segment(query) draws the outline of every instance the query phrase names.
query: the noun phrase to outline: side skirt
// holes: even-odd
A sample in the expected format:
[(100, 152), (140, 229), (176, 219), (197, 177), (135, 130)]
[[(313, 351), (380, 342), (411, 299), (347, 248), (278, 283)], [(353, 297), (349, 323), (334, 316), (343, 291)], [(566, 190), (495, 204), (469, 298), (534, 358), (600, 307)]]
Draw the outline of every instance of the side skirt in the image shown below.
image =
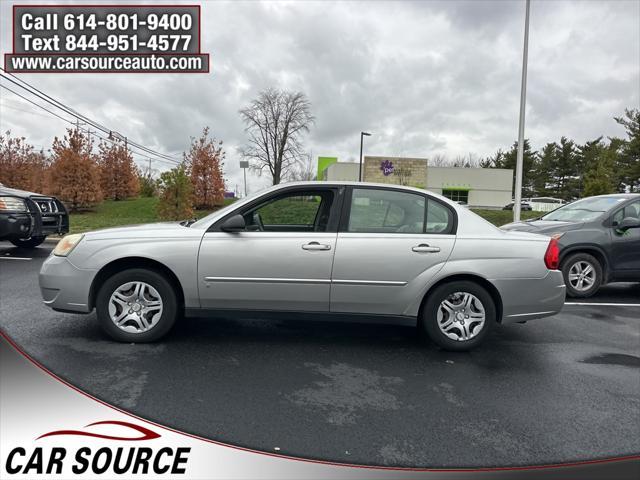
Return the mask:
[(337, 322), (379, 324), (385, 324), (411, 326), (416, 327), (418, 318), (410, 316), (385, 315), (352, 313), (317, 312), (297, 311), (255, 310), (227, 309), (219, 309), (185, 308), (185, 317), (192, 318), (217, 318), (284, 320)]

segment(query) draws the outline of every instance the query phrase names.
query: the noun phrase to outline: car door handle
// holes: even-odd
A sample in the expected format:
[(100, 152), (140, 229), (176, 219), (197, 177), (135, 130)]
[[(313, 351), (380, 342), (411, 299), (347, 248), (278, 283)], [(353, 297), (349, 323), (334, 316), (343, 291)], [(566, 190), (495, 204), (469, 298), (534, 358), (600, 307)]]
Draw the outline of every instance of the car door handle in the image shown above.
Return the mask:
[(436, 253), (440, 252), (440, 247), (434, 246), (430, 246), (427, 244), (419, 244), (421, 245), (414, 246), (412, 249), (413, 252), (422, 253)]
[(309, 243), (302, 246), (302, 249), (306, 250), (317, 251), (330, 250), (332, 246), (325, 244), (321, 244), (317, 242), (314, 241)]

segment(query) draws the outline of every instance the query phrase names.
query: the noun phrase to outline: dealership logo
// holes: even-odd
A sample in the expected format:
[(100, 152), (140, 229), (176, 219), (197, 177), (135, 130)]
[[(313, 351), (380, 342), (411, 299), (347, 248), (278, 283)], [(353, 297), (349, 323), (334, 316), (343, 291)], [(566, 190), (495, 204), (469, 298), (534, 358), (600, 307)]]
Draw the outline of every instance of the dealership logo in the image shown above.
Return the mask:
[(394, 172), (394, 166), (392, 161), (388, 160), (385, 160), (381, 162), (380, 170), (381, 169), (382, 171), (384, 176), (388, 176), (393, 174)]
[[(123, 446), (121, 442), (145, 442), (160, 439), (160, 434), (144, 426), (122, 421), (102, 421), (88, 424), (82, 429), (58, 430), (45, 433), (36, 438), (36, 441), (55, 436), (59, 441), (71, 437), (88, 437), (113, 442), (113, 446), (103, 446), (95, 449), (85, 444), (77, 448), (68, 449), (59, 445), (51, 447), (38, 446), (29, 451), (21, 447), (16, 447), (9, 452), (5, 464), (6, 471), (10, 474), (48, 475), (53, 474), (61, 474), (70, 470), (73, 474), (91, 474), (98, 475), (110, 472), (120, 475), (143, 474), (157, 475), (162, 474), (185, 474), (190, 447), (175, 447), (164, 446), (155, 448), (144, 446)], [(96, 432), (91, 428), (100, 425), (107, 425), (118, 428), (119, 434), (108, 434)]]

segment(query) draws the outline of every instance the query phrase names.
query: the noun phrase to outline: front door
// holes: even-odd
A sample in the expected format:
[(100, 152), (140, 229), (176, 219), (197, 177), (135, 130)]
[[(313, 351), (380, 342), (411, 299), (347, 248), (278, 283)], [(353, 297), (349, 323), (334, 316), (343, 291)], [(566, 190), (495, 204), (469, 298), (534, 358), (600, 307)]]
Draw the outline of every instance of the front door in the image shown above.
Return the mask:
[(637, 219), (640, 218), (640, 200), (636, 200), (628, 204), (613, 214), (611, 232), (612, 244), (612, 251), (611, 258), (614, 275), (622, 275), (640, 272), (640, 229), (636, 228), (627, 230), (624, 233), (616, 229), (615, 225), (619, 223), (625, 218), (629, 217)]
[(215, 226), (203, 236), (198, 261), (199, 292), (202, 308), (229, 309), (328, 311), (332, 264), (336, 243), (336, 228), (332, 226), (339, 190), (330, 188), (315, 188), (311, 190), (292, 190), (282, 191), (260, 199), (234, 213), (243, 215), (248, 229), (238, 233), (218, 232)]
[(349, 209), (348, 217), (343, 220), (338, 236), (332, 277), (331, 312), (351, 312), (392, 315), (403, 315), (407, 306), (413, 303), (429, 280), (434, 275), (443, 267), (455, 244), (454, 223), (454, 211), (443, 203), (425, 194), (370, 187), (355, 187), (345, 200), (345, 208)]

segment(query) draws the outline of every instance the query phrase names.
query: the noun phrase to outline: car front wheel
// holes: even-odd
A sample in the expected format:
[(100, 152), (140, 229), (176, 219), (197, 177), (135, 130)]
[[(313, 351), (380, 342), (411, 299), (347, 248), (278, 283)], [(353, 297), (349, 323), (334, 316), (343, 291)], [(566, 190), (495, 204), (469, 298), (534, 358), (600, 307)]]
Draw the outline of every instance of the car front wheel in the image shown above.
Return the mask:
[(585, 298), (593, 296), (598, 290), (602, 282), (603, 276), (602, 267), (600, 263), (596, 258), (589, 254), (583, 253), (578, 253), (570, 256), (562, 263), (562, 269), (568, 296), (576, 298)]
[(496, 310), (494, 302), (491, 296), (482, 286), (470, 281), (455, 281), (438, 286), (429, 296), (423, 309), (421, 325), (432, 341), (445, 350), (458, 351), (464, 351), (469, 350), (477, 346), (482, 342), (496, 322)]
[(38, 246), (44, 242), (46, 236), (35, 236), (27, 239), (11, 239), (10, 242), (17, 247), (22, 248), (34, 248)]
[(176, 294), (172, 285), (163, 275), (153, 270), (141, 269), (131, 269), (117, 273), (106, 280), (99, 290), (96, 300), (96, 307), (97, 315), (101, 328), (116, 341), (139, 343), (155, 341), (165, 335), (171, 328), (175, 322), (177, 316), (178, 304)]

